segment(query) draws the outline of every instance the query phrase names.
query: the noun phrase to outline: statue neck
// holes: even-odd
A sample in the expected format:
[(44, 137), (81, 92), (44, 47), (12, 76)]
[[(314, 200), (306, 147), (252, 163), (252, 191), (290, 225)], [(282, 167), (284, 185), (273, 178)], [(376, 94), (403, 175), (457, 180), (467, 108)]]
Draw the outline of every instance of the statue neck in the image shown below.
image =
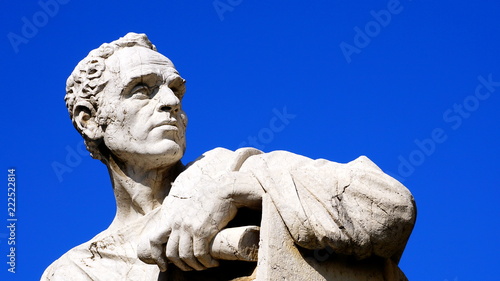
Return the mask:
[(168, 195), (172, 183), (184, 167), (180, 161), (170, 166), (151, 169), (146, 169), (143, 167), (138, 167), (121, 162), (114, 157), (110, 157), (108, 164), (108, 169), (111, 179), (116, 200), (117, 210), (114, 220), (108, 229), (119, 228), (126, 224), (143, 216), (150, 212), (156, 208), (160, 207), (164, 199)]

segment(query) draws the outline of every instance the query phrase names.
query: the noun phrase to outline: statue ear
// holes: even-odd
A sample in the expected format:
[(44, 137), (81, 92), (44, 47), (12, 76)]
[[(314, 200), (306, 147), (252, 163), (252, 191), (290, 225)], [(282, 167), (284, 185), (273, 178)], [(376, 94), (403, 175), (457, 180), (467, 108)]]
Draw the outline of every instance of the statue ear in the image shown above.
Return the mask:
[(84, 101), (79, 103), (74, 107), (73, 114), (74, 122), (80, 132), (84, 135), (93, 140), (97, 140), (102, 138), (104, 134), (101, 127), (100, 127), (95, 118), (96, 112), (93, 106), (89, 102)]

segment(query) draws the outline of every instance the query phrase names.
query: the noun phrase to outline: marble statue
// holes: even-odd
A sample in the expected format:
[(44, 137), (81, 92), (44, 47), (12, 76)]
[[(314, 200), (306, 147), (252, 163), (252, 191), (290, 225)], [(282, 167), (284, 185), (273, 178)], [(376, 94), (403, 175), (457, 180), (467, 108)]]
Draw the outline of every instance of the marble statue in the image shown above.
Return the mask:
[(187, 117), (181, 106), (185, 90), (185, 82), (169, 59), (157, 52), (156, 48), (144, 34), (129, 33), (122, 38), (93, 50), (76, 67), (67, 81), (65, 101), (73, 124), (83, 138), (92, 157), (101, 160), (108, 168), (117, 204), (116, 216), (110, 226), (90, 240), (70, 250), (46, 269), (41, 280), (174, 280), (407, 280), (397, 266), (415, 222), (416, 212), (413, 196), (403, 185), (383, 172), (372, 162), (363, 156), (344, 165), (322, 159), (314, 160), (285, 151), (265, 153), (253, 148), (244, 148), (232, 151), (218, 147), (205, 153), (192, 163), (185, 165), (180, 161), (186, 148), (185, 136)]

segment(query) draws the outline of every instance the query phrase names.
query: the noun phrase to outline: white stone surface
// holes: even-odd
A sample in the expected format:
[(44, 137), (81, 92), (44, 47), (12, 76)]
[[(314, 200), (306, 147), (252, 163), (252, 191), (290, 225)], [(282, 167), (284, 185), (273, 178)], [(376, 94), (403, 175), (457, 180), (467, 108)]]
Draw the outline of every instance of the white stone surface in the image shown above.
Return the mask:
[[(185, 90), (184, 82), (169, 59), (158, 53), (145, 35), (130, 33), (124, 37), (90, 52), (77, 66), (67, 82), (66, 103), (75, 128), (82, 134), (93, 157), (102, 161), (108, 167), (117, 203), (116, 217), (108, 228), (89, 241), (72, 249), (51, 265), (42, 276), (42, 280), (206, 280), (406, 280), (397, 265), (415, 222), (415, 206), (412, 195), (403, 185), (384, 173), (365, 156), (346, 164), (341, 164), (321, 159), (315, 160), (284, 151), (265, 153), (250, 147), (234, 151), (218, 148), (208, 152), (186, 167), (180, 161), (185, 149), (186, 114), (182, 110), (181, 103)], [(258, 228), (249, 228), (258, 218), (262, 216), (258, 262), (251, 262), (257, 255)]]
[(338, 255), (330, 248), (327, 250), (319, 250), (309, 251), (302, 249), (295, 244), (281, 218), (279, 213), (274, 204), (269, 196), (264, 196), (263, 219), (261, 231), (260, 253), (258, 259), (258, 270), (256, 273), (256, 280), (318, 281), (334, 280), (351, 281), (408, 281), (392, 259), (371, 258), (360, 261)]
[[(260, 227), (256, 226), (240, 226), (242, 227), (226, 228), (217, 233), (210, 245), (210, 254), (213, 258), (223, 260), (258, 261), (258, 253), (259, 245)], [(157, 264), (151, 257), (151, 249), (149, 241), (150, 240), (144, 239), (138, 244), (137, 253), (138, 257), (144, 262), (150, 264)]]

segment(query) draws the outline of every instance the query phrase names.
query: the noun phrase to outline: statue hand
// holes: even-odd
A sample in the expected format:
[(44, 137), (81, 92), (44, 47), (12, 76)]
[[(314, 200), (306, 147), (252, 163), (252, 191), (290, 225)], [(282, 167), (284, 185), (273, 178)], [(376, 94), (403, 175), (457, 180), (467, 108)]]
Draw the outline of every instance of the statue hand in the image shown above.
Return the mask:
[(182, 270), (187, 271), (194, 269), (199, 270), (218, 266), (218, 262), (210, 256), (210, 243), (215, 235), (236, 215), (237, 207), (228, 196), (222, 195), (223, 191), (223, 187), (212, 185), (205, 185), (202, 187), (197, 186), (191, 196), (177, 196), (173, 186), (171, 194), (165, 198), (161, 211), (161, 218), (157, 228), (150, 237), (151, 255), (162, 271), (166, 270), (168, 261), (173, 263)]

